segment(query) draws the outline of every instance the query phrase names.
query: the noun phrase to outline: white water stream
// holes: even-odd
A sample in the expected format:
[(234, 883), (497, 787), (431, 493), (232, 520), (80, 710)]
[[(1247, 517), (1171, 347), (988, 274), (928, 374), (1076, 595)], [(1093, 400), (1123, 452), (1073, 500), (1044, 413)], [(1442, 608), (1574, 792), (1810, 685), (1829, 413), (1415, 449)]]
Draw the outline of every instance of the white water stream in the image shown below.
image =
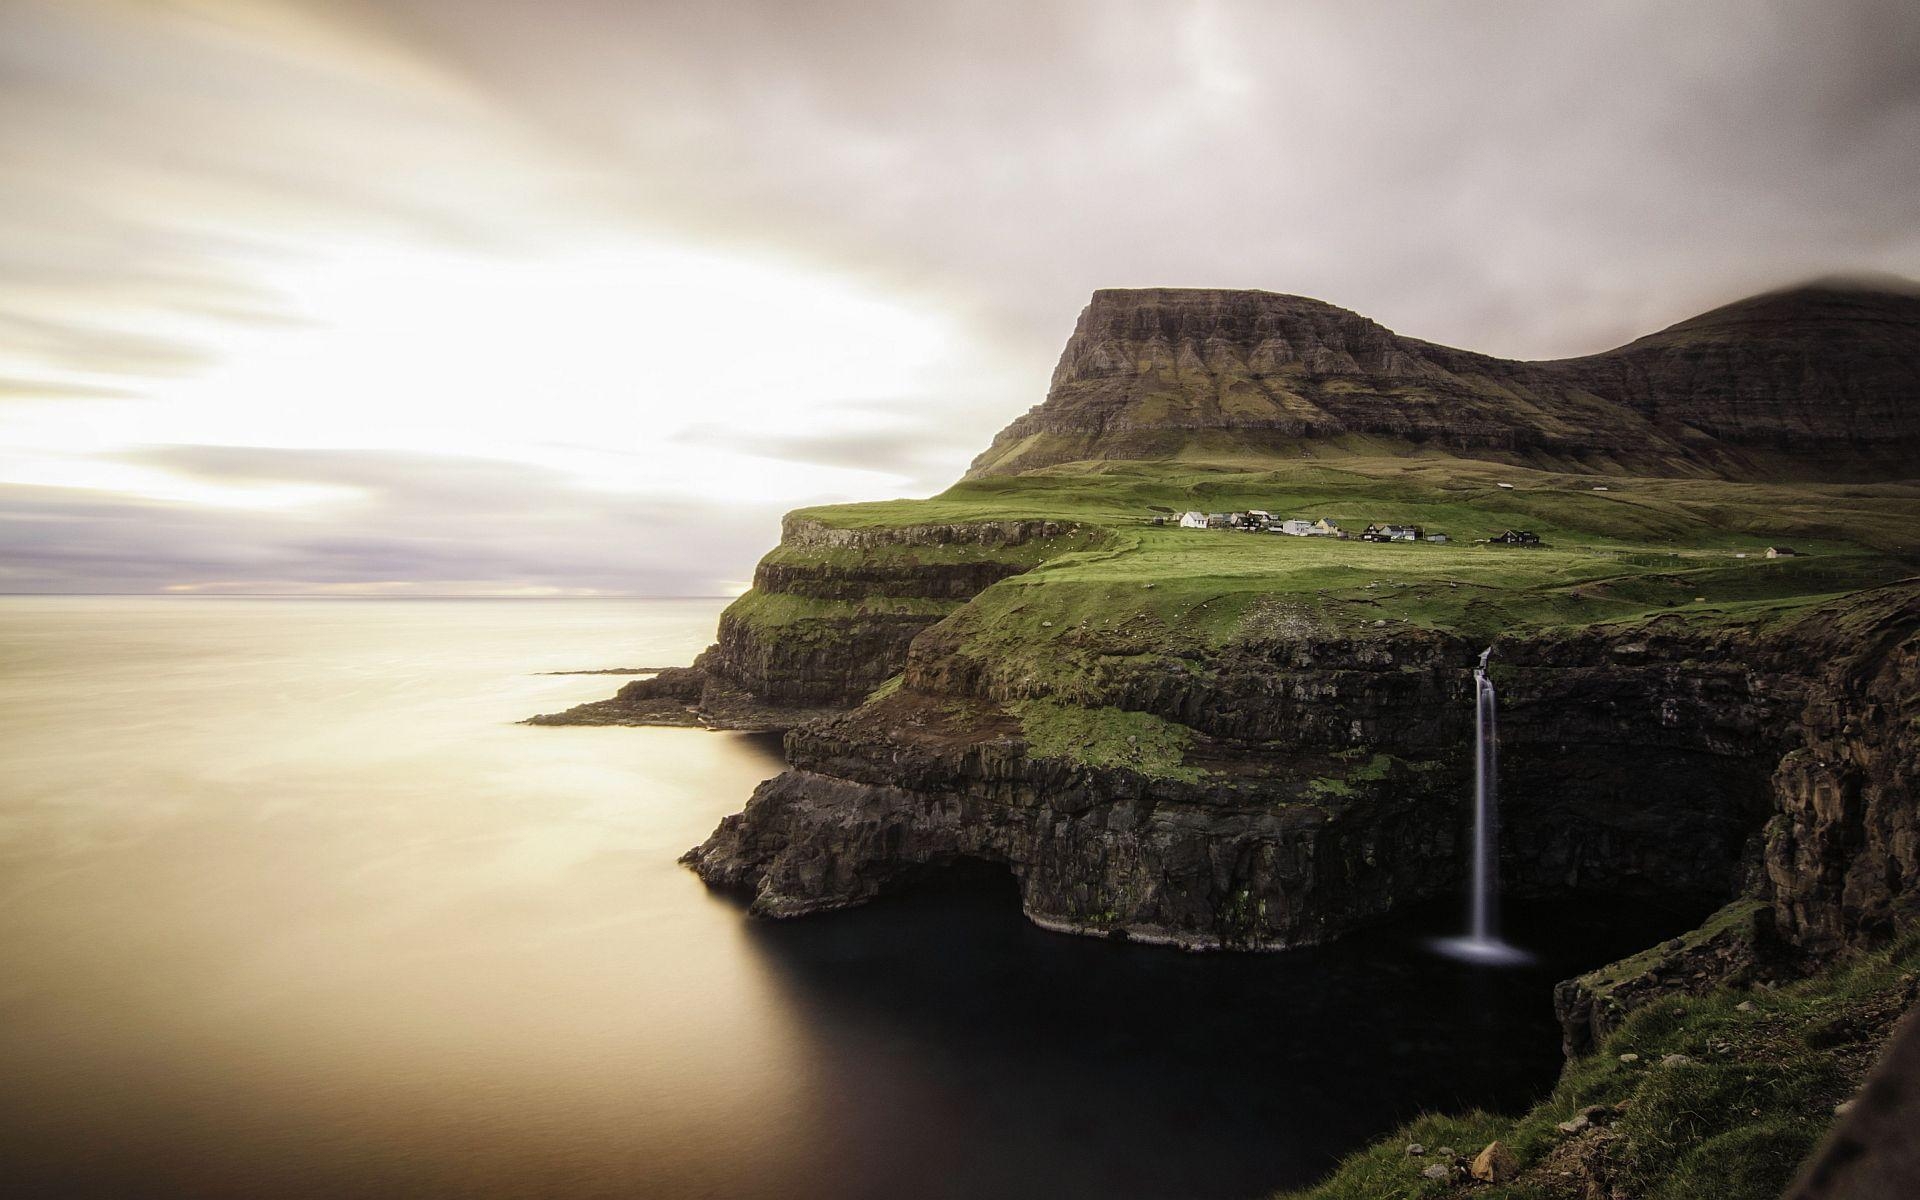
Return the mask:
[(1486, 670), (1492, 647), (1484, 650), (1473, 673), (1475, 694), (1474, 818), (1472, 870), (1470, 883), (1468, 933), (1462, 937), (1444, 940), (1436, 944), (1445, 953), (1479, 962), (1508, 963), (1524, 961), (1529, 957), (1524, 951), (1501, 940), (1499, 928), (1499, 861), (1497, 692)]

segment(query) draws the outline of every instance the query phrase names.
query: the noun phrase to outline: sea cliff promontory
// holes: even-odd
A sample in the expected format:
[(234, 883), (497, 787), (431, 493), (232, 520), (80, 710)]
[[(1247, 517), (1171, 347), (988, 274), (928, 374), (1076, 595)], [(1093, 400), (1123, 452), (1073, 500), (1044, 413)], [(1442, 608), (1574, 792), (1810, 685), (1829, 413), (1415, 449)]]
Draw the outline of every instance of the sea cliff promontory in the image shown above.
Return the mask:
[[(1818, 987), (1860, 954), (1896, 964), (1920, 896), (1920, 300), (1910, 289), (1828, 282), (1737, 302), (1601, 355), (1522, 364), (1417, 341), (1322, 302), (1262, 292), (1156, 289), (1096, 292), (1065, 349), (1045, 402), (1008, 425), (960, 483), (936, 497), (798, 511), (697, 663), (629, 684), (615, 698), (542, 720), (785, 729), (787, 766), (685, 858), (709, 883), (746, 892), (756, 914), (785, 918), (863, 902), (954, 862), (987, 862), (1013, 875), (1029, 918), (1051, 929), (1198, 949), (1277, 950), (1323, 942), (1464, 886), (1471, 832), (1472, 666), (1486, 649), (1499, 694), (1503, 815), (1498, 875), (1519, 896), (1647, 897), (1715, 917), (1636, 958), (1563, 983), (1555, 996), (1570, 1055), (1592, 1055), (1677, 998), (1712, 1007), (1733, 987)], [(1351, 536), (1287, 536), (1281, 518), (1317, 521)], [(1407, 542), (1358, 536), (1388, 523), (1419, 531)], [(1523, 1143), (1519, 1164), (1537, 1170), (1554, 1148)], [(1797, 1109), (1796, 1156), (1819, 1123)]]

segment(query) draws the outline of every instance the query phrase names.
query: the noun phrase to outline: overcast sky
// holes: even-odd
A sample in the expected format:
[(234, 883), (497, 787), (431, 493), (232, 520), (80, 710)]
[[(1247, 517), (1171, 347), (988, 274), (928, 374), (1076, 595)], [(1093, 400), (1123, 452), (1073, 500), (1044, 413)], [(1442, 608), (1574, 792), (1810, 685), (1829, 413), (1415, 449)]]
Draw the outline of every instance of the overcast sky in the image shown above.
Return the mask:
[(0, 591), (271, 591), (712, 594), (740, 587), (791, 506), (938, 491), (1003, 424), (1037, 401), (1079, 309), (1098, 286), (1259, 286), (1329, 299), (1418, 337), (1524, 358), (1597, 351), (1739, 295), (1839, 270), (1920, 275), (1920, 5), (1888, 3), (1168, 2), (655, 3), (650, 0), (0, 0)]

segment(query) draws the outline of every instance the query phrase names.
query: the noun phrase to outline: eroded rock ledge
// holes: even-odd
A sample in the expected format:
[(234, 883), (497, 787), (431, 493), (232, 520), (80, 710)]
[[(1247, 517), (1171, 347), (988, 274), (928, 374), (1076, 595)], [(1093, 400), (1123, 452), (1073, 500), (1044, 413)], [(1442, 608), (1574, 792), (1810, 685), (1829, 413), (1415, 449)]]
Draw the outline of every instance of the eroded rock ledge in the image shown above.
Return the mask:
[(1055, 552), (1086, 548), (1102, 536), (1070, 522), (1035, 519), (849, 528), (791, 514), (784, 520), (781, 546), (756, 567), (753, 591), (721, 615), (716, 642), (687, 666), (629, 683), (608, 699), (528, 719), (538, 725), (667, 725), (750, 731), (778, 731), (853, 707), (903, 668), (913, 638), (989, 585), (1032, 568)]
[[(1468, 664), (1477, 648), (1439, 633), (1403, 633), (1391, 638), (1240, 646), (1184, 671), (1147, 659), (1113, 667), (1078, 700), (1178, 720), (1197, 735), (1180, 776), (1036, 756), (1012, 712), (1036, 687), (931, 636), (915, 645), (902, 688), (882, 701), (793, 731), (786, 742), (792, 770), (772, 780), (685, 859), (710, 883), (752, 891), (755, 912), (781, 917), (863, 902), (929, 865), (969, 858), (1002, 864), (1018, 879), (1028, 915), (1049, 928), (1206, 948), (1272, 949), (1320, 942), (1460, 885), (1467, 839)], [(1501, 640), (1496, 648), (1506, 789), (1503, 878), (1519, 894), (1592, 892), (1760, 898), (1784, 946), (1809, 954), (1885, 933), (1914, 903), (1920, 852), (1915, 790), (1920, 752), (1920, 584), (1860, 592), (1775, 632), (1701, 628), (1677, 620)]]

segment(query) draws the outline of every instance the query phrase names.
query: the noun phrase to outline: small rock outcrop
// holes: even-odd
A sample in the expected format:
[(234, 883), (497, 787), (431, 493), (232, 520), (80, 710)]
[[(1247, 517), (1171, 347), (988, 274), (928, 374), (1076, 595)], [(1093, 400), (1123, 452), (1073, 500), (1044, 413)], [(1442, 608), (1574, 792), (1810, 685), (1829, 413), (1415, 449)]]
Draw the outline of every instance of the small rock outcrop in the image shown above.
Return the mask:
[(1472, 1178), (1485, 1183), (1504, 1183), (1512, 1180), (1519, 1173), (1519, 1162), (1515, 1154), (1502, 1142), (1494, 1141), (1481, 1150), (1473, 1159), (1469, 1169)]

